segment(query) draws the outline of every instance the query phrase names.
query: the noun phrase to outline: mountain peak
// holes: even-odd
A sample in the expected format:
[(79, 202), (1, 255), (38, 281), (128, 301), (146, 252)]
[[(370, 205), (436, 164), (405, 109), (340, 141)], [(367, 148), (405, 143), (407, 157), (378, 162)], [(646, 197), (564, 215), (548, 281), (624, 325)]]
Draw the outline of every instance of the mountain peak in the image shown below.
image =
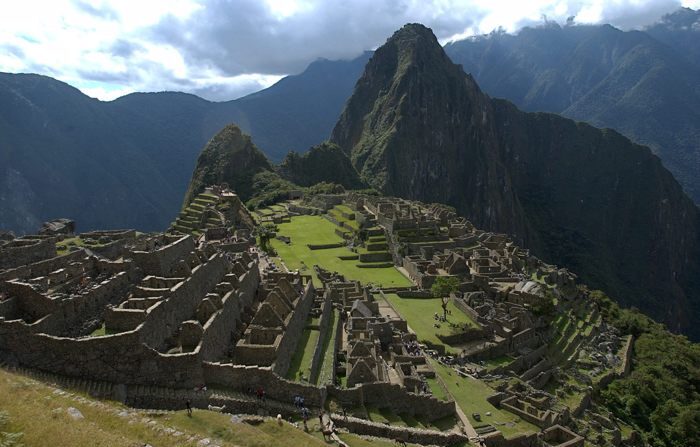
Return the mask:
[[(483, 131), (489, 134), (488, 126), (470, 134), (471, 123), (482, 121), (489, 113), (483, 109), (488, 104), (475, 82), (450, 60), (430, 29), (420, 24), (408, 24), (397, 31), (375, 53), (368, 63), (330, 138), (350, 155), (355, 167), (372, 187), (389, 194), (410, 196), (412, 192), (438, 188), (434, 181), (421, 184), (416, 181), (423, 177), (414, 171), (416, 182), (404, 183), (401, 179), (405, 174), (386, 161), (414, 151), (416, 156), (435, 157), (443, 153), (455, 153), (450, 149), (463, 143), (462, 137), (476, 138)], [(430, 132), (414, 132), (425, 127), (428, 122), (433, 123)], [(447, 165), (443, 165), (438, 170), (446, 174)], [(443, 200), (449, 192), (443, 189)]]
[[(385, 194), (428, 202), (447, 203), (481, 227), (516, 235), (539, 256), (577, 271), (587, 283), (607, 289), (625, 303), (643, 304), (654, 316), (670, 315), (677, 329), (688, 328), (688, 303), (699, 299), (694, 285), (700, 268), (697, 261), (699, 212), (650, 150), (633, 144), (615, 132), (604, 131), (553, 115), (541, 113), (525, 114), (506, 101), (490, 99), (461, 68), (450, 61), (428, 28), (418, 25), (406, 25), (375, 52), (330, 137), (349, 155), (355, 168), (369, 185)], [(615, 262), (628, 258), (633, 251), (639, 262), (621, 266)], [(657, 297), (672, 295), (664, 311)], [(634, 164), (640, 168), (631, 171), (622, 167)], [(611, 234), (624, 234), (625, 238), (610, 238)], [(661, 214), (657, 208), (675, 211)], [(644, 222), (643, 228), (629, 222)]]
[(432, 30), (424, 25), (419, 23), (408, 23), (396, 31), (394, 33), (388, 40), (388, 42), (393, 41), (400, 41), (417, 42), (422, 41), (428, 43), (433, 43), (439, 45), (439, 44)]
[(226, 183), (238, 193), (243, 200), (248, 200), (252, 195), (252, 186), (255, 175), (264, 171), (270, 172), (274, 169), (266, 157), (252, 142), (250, 136), (243, 133), (239, 127), (233, 124), (228, 124), (208, 142), (200, 154), (184, 203), (186, 205), (208, 185)]
[(430, 28), (418, 23), (411, 23), (405, 25), (394, 33), (383, 46), (378, 49), (374, 56), (380, 59), (385, 58), (393, 59), (395, 55), (399, 68), (412, 64), (419, 63), (438, 64), (438, 67), (443, 64), (451, 66), (454, 65), (445, 53), (442, 47)]

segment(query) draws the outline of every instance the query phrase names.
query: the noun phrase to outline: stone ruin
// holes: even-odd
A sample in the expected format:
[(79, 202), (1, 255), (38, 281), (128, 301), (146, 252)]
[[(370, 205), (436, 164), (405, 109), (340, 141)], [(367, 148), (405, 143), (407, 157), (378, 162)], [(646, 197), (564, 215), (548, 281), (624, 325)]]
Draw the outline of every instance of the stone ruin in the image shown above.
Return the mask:
[[(458, 416), (455, 402), (434, 399), (426, 381), (437, 377), (425, 355), (433, 355), (408, 328), (408, 323), (376, 297), (384, 293), (314, 265), (314, 273), (322, 286), (315, 287), (311, 277), (276, 267), (254, 244), (252, 218), (227, 187), (211, 187), (205, 193), (232, 205), (232, 215), (221, 215), (215, 207), (202, 205), (208, 211), (182, 217), (170, 233), (138, 234), (133, 230), (97, 231), (78, 235), (83, 245), (61, 246), (65, 233), (0, 237), (0, 364), (50, 374), (53, 380), (84, 387), (94, 394), (145, 408), (181, 409), (187, 399), (199, 407), (226, 405), (229, 412), (293, 415), (292, 398), (302, 394), (311, 408), (323, 408), (329, 399), (349, 408), (368, 405), (432, 420)], [(449, 296), (453, 304), (473, 320), (476, 326), (442, 338), (445, 343), (460, 345), (462, 354), (442, 365), (454, 368), (456, 375), (497, 383), (502, 379), (515, 379), (516, 386), (498, 386), (489, 402), (544, 430), (526, 445), (579, 446), (584, 439), (564, 426), (574, 418), (587, 417), (586, 430), (615, 431), (604, 424), (606, 418), (588, 409), (591, 391), (557, 386), (553, 393), (543, 391), (574, 377), (580, 382), (597, 377), (591, 388), (629, 371), (632, 343), (602, 322), (594, 305), (586, 301), (572, 273), (541, 262), (504, 235), (479, 230), (448, 207), (390, 198), (349, 193), (316, 196), (285, 206), (289, 215), (301, 212), (317, 213), (343, 203), (355, 212), (354, 218), (370, 237), (384, 238), (391, 262), (404, 269), (416, 286), (395, 292), (402, 296), (424, 296), (438, 277), (457, 277), (459, 289)], [(467, 438), (460, 434), (382, 426), (353, 417), (343, 423), (354, 432), (444, 445)], [(319, 337), (309, 369), (298, 381), (285, 379), (309, 319), (315, 319)], [(589, 399), (572, 410), (560, 403), (571, 392), (584, 393)], [(487, 445), (510, 445), (495, 429), (490, 430)], [(334, 330), (334, 345), (326, 352), (321, 342)], [(255, 396), (261, 388), (268, 396), (264, 405)], [(495, 367), (484, 366), (495, 358), (508, 360)], [(340, 317), (339, 325), (330, 324), (334, 313)], [(330, 374), (322, 365), (331, 362)]]
[[(224, 404), (231, 413), (294, 414), (293, 396), (304, 395), (309, 408), (323, 408), (326, 399), (332, 398), (350, 407), (372, 404), (431, 420), (455, 415), (455, 405), (420, 392), (420, 361), (409, 358), (400, 348), (406, 335), (405, 321), (390, 321), (352, 305), (372, 295), (355, 283), (316, 289), (310, 276), (265, 267), (246, 227), (235, 231), (246, 244), (235, 244), (212, 231), (196, 237), (174, 233), (138, 234), (132, 230), (90, 232), (76, 236), (91, 244), (57, 253), (62, 236), (35, 235), (3, 240), (0, 274), (0, 365), (38, 374), (45, 379), (83, 389), (96, 396), (119, 400), (131, 406), (181, 410), (188, 399), (196, 408)], [(331, 331), (329, 314), (340, 307), (352, 312), (353, 347), (342, 343), (333, 349), (334, 358), (352, 359), (347, 386), (339, 386), (332, 377), (317, 386), (285, 379), (308, 317), (318, 316), (322, 330)], [(426, 439), (435, 444), (450, 444), (458, 434), (406, 428), (416, 440)], [(354, 418), (345, 423), (355, 432), (389, 436), (392, 429)], [(315, 356), (312, 372), (317, 375), (324, 357), (320, 351)], [(391, 376), (377, 372), (388, 359)], [(264, 389), (267, 398), (263, 404), (256, 396), (257, 389)]]
[(75, 223), (73, 220), (65, 218), (60, 218), (54, 220), (43, 223), (41, 228), (39, 229), (38, 233), (44, 235), (55, 235), (64, 234), (66, 235), (75, 233)]

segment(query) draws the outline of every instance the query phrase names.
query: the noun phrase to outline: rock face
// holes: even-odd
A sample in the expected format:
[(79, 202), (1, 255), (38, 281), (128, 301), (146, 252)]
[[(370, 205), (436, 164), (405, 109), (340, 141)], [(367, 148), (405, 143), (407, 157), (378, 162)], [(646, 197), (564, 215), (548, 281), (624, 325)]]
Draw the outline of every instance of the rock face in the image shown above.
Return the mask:
[(563, 265), (580, 274), (584, 282), (607, 291), (625, 305), (635, 305), (678, 330), (684, 330), (697, 337), (700, 332), (691, 330), (691, 323), (700, 319), (699, 211), (649, 149), (635, 144), (613, 131), (601, 130), (550, 114), (521, 112), (507, 101), (493, 100), (483, 94), (473, 79), (450, 61), (428, 27), (413, 24), (404, 26), (374, 53), (333, 131), (331, 140), (346, 152), (365, 181), (382, 192), (428, 202), (449, 203), (481, 227), (512, 234), (546, 261)]
[(253, 196), (254, 177), (261, 173), (273, 171), (273, 167), (265, 156), (252, 142), (250, 136), (244, 134), (237, 126), (231, 124), (225, 127), (210, 140), (200, 154), (185, 198), (185, 205), (189, 204), (192, 199), (208, 185), (227, 183), (231, 189), (237, 191), (242, 200), (247, 200)]
[[(331, 140), (350, 154), (353, 164), (370, 185), (387, 194), (451, 204), (462, 210), (471, 210), (470, 218), (490, 228), (500, 228), (510, 233), (526, 228), (521, 205), (513, 191), (509, 174), (500, 160), (492, 107), (488, 98), (482, 94), (475, 82), (447, 57), (430, 30), (420, 25), (406, 25), (375, 52), (332, 134)], [(512, 216), (507, 220), (501, 220), (501, 216)], [(480, 206), (488, 201), (489, 206)]]

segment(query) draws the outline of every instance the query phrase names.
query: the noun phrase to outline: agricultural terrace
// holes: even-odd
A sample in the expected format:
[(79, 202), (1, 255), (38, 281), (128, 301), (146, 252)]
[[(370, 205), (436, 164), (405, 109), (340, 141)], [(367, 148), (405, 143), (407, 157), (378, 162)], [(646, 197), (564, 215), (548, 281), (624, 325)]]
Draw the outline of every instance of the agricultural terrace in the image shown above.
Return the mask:
[[(526, 433), (533, 433), (541, 431), (538, 427), (509, 412), (497, 408), (485, 400), (496, 391), (482, 381), (468, 377), (462, 377), (453, 369), (443, 365), (433, 359), (429, 360), (439, 379), (444, 385), (467, 417), (474, 428), (478, 430), (481, 425), (491, 425), (503, 433), (504, 437), (511, 437)], [(478, 413), (481, 417), (481, 421), (477, 421), (471, 414)]]
[(277, 224), (278, 235), (289, 237), (292, 241), (287, 244), (278, 239), (272, 239), (271, 244), (276, 251), (278, 258), (291, 270), (298, 269), (302, 274), (313, 274), (315, 284), (320, 285), (313, 271), (313, 265), (319, 265), (326, 269), (338, 272), (350, 280), (358, 280), (365, 284), (371, 283), (385, 287), (402, 287), (413, 286), (412, 282), (398, 271), (394, 266), (382, 267), (359, 267), (359, 259), (352, 259), (358, 255), (345, 246), (334, 248), (311, 250), (308, 245), (342, 244), (344, 240), (334, 232), (337, 226), (320, 216), (305, 216), (293, 216), (288, 223)]
[[(434, 318), (435, 313), (442, 315), (441, 298), (402, 298), (394, 293), (388, 293), (383, 296), (390, 304), (406, 321), (421, 342), (431, 345), (445, 345), (446, 353), (459, 353), (460, 349), (445, 344), (439, 337), (452, 335), (463, 331), (464, 327), (474, 328), (479, 327), (469, 316), (459, 309), (450, 301), (447, 308), (448, 309), (447, 322), (437, 322)], [(383, 300), (381, 294), (376, 294), (374, 299)]]

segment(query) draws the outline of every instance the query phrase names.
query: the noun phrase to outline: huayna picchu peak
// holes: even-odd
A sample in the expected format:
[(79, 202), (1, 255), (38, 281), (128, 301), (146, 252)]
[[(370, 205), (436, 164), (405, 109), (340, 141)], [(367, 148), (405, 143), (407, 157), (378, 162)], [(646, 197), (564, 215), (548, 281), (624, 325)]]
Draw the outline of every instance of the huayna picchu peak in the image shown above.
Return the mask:
[(605, 289), (623, 304), (637, 306), (676, 329), (698, 336), (696, 321), (700, 320), (700, 212), (650, 150), (635, 144), (613, 131), (598, 129), (547, 113), (523, 113), (507, 101), (491, 99), (480, 90), (474, 80), (449, 59), (431, 32), (423, 25), (406, 25), (375, 51), (333, 131), (331, 140), (345, 150), (365, 181), (383, 193), (428, 202), (448, 203), (480, 226), (513, 235), (545, 259), (566, 266), (579, 273), (588, 284)]
[[(512, 35), (502, 30), (442, 45), (465, 25), (477, 30), (495, 16), (480, 14), (500, 7), (485, 4), (470, 18), (447, 3), (430, 12), (431, 24), (406, 23), (378, 46), (377, 31), (422, 18), (420, 4), (372, 5), (373, 13), (393, 14), (355, 30), (355, 8), (367, 13), (367, 2), (344, 5), (343, 16), (323, 22), (334, 32), (319, 39), (312, 19), (319, 6), (268, 3), (263, 7), (204, 2), (189, 12), (169, 9), (143, 39), (133, 30), (109, 47), (114, 67), (126, 62), (143, 83), (153, 73), (192, 91), (214, 95), (278, 80), (273, 86), (232, 101), (216, 102), (181, 92), (133, 93), (108, 102), (90, 98), (69, 85), (41, 75), (0, 74), (0, 214), (0, 447), (72, 446), (249, 447), (265, 446), (412, 447), (682, 447), (700, 445), (700, 209), (684, 191), (694, 194), (693, 167), (677, 164), (693, 158), (695, 83), (700, 12), (683, 9), (635, 32), (606, 25), (545, 22)], [(108, 1), (79, 6), (82, 28), (97, 16), (119, 24), (131, 8)], [(281, 77), (273, 73), (294, 72), (324, 51), (349, 56), (359, 45), (377, 48), (347, 61), (316, 59), (301, 74)], [(97, 71), (77, 70), (98, 92), (101, 79), (120, 79), (106, 63)], [(30, 30), (5, 46), (15, 62), (35, 57), (14, 43), (33, 38)], [(149, 59), (146, 71), (137, 61), (153, 56), (177, 64), (167, 72)], [(622, 126), (594, 127), (616, 113)], [(67, 7), (60, 24), (67, 25), (72, 9)], [(88, 27), (103, 46), (99, 28)], [(303, 21), (304, 32), (287, 33)], [(273, 44), (277, 54), (258, 51)]]

